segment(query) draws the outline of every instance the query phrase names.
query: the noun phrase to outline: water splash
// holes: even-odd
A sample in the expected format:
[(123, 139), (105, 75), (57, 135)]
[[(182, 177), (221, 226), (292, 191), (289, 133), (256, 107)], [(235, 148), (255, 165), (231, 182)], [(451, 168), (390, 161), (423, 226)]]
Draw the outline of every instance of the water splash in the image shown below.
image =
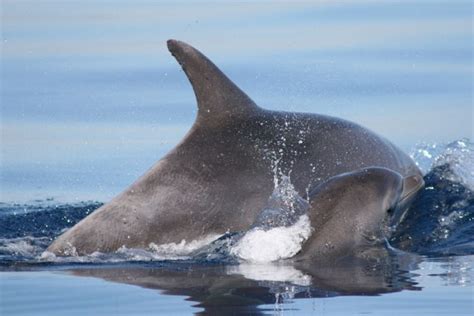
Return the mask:
[(425, 174), (437, 167), (445, 165), (449, 166), (451, 172), (444, 175), (447, 180), (461, 183), (468, 187), (472, 191), (474, 191), (474, 144), (469, 139), (465, 138), (446, 144), (426, 143), (422, 143), (416, 146), (412, 151), (410, 155), (417, 165), (422, 171)]
[(310, 237), (312, 230), (308, 215), (303, 215), (294, 225), (287, 227), (277, 227), (266, 230), (259, 227), (254, 228), (247, 232), (231, 249), (230, 253), (245, 261), (261, 263), (262, 262), (272, 262), (292, 257), (300, 251), (304, 242)]
[(301, 250), (303, 244), (310, 236), (312, 232), (312, 227), (307, 212), (309, 208), (309, 203), (300, 196), (292, 184), (289, 177), (284, 177), (279, 184), (274, 190), (265, 208), (262, 210), (252, 228), (248, 231), (231, 247), (230, 254), (246, 261), (255, 262), (270, 262), (293, 257), (297, 253)]
[(223, 235), (216, 234), (212, 234), (198, 240), (194, 240), (190, 241), (183, 240), (179, 243), (172, 243), (157, 245), (152, 243), (148, 246), (155, 256), (164, 259), (190, 259), (194, 252), (210, 244), (214, 241), (220, 238)]
[(196, 250), (206, 246), (221, 235), (210, 235), (201, 239), (189, 241), (183, 240), (179, 243), (173, 243), (158, 245), (151, 243), (146, 249), (121, 247), (117, 251), (110, 253), (95, 252), (88, 255), (79, 256), (72, 246), (67, 255), (59, 257), (52, 253), (47, 251), (42, 252), (36, 255), (36, 260), (43, 262), (66, 263), (96, 263), (141, 262), (152, 261), (175, 260), (188, 260), (194, 258), (194, 253)]
[(38, 257), (51, 242), (51, 238), (47, 237), (38, 237), (26, 236), (28, 237), (6, 238), (0, 238), (0, 260), (3, 261), (29, 260), (33, 260)]
[(398, 228), (391, 240), (392, 245), (404, 250), (434, 256), (459, 255), (474, 254), (474, 206), (473, 175), (474, 167), (473, 156), (474, 144), (465, 138), (442, 146), (423, 144), (414, 149), (412, 156), (422, 169), (430, 168), (424, 178), (425, 182), (425, 188), (418, 195), (407, 214), (405, 219)]
[[(310, 126), (304, 122), (300, 120), (293, 114), (288, 113), (283, 117), (283, 121), (272, 122), (271, 128), (277, 131), (277, 135), (269, 142), (268, 139), (262, 140), (251, 140), (256, 142), (256, 148), (258, 148), (263, 159), (269, 162), (273, 175), (274, 188), (278, 187), (285, 177), (290, 177), (293, 169), (298, 159), (301, 154), (306, 154), (307, 146), (307, 137), (310, 133)], [(263, 121), (259, 123), (263, 127), (271, 123)], [(312, 173), (316, 169), (312, 164)]]
[[(286, 116), (283, 122), (279, 123), (276, 127), (279, 132), (272, 144), (262, 143), (264, 157), (270, 161), (273, 174), (274, 190), (267, 203), (250, 229), (233, 237), (227, 245), (230, 249), (229, 254), (243, 260), (250, 262), (271, 262), (292, 257), (301, 250), (303, 244), (310, 236), (312, 232), (311, 224), (308, 216), (309, 202), (300, 196), (291, 182), (291, 173), (300, 150), (304, 150), (307, 128), (290, 116)], [(297, 138), (290, 140), (287, 135), (292, 135), (294, 129), (298, 129)], [(281, 166), (282, 161), (288, 162)]]
[(274, 189), (266, 205), (260, 213), (257, 218), (253, 228), (259, 228), (265, 230), (269, 230), (270, 228), (281, 227), (287, 227), (293, 225), (302, 216), (306, 214), (309, 208), (309, 203), (299, 195), (291, 181), (290, 176), (283, 176), (279, 184)]

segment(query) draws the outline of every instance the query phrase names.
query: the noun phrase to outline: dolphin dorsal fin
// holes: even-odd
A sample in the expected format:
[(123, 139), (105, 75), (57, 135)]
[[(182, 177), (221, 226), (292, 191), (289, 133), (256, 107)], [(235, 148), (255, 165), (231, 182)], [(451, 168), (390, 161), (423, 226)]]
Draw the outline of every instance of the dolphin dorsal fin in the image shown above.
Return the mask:
[(205, 56), (195, 48), (183, 42), (171, 39), (167, 41), (168, 49), (182, 67), (192, 86), (196, 97), (198, 108), (198, 113), (197, 122), (209, 125), (217, 125), (224, 124), (230, 119), (249, 116), (258, 111), (259, 107), (239, 88), (215, 65)]

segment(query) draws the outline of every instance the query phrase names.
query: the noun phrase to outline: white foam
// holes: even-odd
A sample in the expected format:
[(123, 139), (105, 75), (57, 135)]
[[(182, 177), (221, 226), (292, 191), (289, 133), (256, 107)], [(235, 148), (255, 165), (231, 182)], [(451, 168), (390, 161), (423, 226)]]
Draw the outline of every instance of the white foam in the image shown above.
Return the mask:
[(49, 251), (45, 251), (41, 253), (39, 257), (39, 260), (43, 261), (50, 262), (56, 261), (57, 258), (55, 254)]
[(75, 248), (71, 246), (65, 256), (57, 256), (53, 253), (45, 251), (37, 258), (42, 261), (49, 262), (73, 263), (76, 262), (101, 263), (109, 263), (133, 261), (137, 261), (182, 260), (189, 259), (192, 252), (212, 242), (222, 235), (212, 234), (201, 239), (189, 241), (183, 240), (178, 243), (158, 244), (150, 243), (147, 249), (121, 247), (116, 251), (112, 253), (107, 253), (95, 252), (89, 255), (79, 256)]
[(183, 239), (180, 243), (172, 243), (156, 245), (157, 244), (152, 243), (148, 244), (150, 249), (154, 254), (162, 259), (174, 259), (185, 258), (189, 255), (194, 251), (209, 244), (217, 239), (223, 235), (217, 234), (212, 234), (197, 240), (193, 240), (189, 242)]
[(13, 239), (8, 241), (10, 242), (0, 245), (0, 252), (5, 253), (16, 255), (27, 256), (34, 254), (38, 247), (36, 247), (26, 240), (25, 240), (21, 238), (17, 238), (19, 239)]
[(265, 230), (259, 227), (253, 229), (249, 231), (231, 248), (230, 253), (245, 261), (261, 263), (275, 261), (292, 257), (300, 251), (303, 243), (310, 237), (312, 230), (310, 221), (308, 215), (302, 215), (295, 224), (287, 227), (277, 227)]

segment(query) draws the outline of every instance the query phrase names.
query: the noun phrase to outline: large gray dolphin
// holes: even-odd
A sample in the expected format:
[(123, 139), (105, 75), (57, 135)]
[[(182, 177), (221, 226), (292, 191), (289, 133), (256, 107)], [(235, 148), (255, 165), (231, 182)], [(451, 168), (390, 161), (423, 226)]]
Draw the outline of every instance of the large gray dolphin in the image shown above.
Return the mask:
[[(182, 141), (125, 191), (97, 210), (55, 240), (47, 249), (59, 255), (86, 254), (97, 251), (112, 252), (123, 246), (136, 248), (175, 242), (197, 240), (213, 234), (222, 234), (228, 231), (243, 231), (251, 226), (272, 192), (276, 174), (290, 175), (295, 188), (302, 196), (311, 191), (311, 219), (320, 232), (314, 236), (322, 235), (321, 227), (326, 227), (332, 243), (345, 249), (359, 245), (358, 236), (383, 221), (381, 215), (396, 211), (399, 219), (411, 198), (423, 185), (421, 173), (412, 160), (390, 142), (361, 126), (341, 119), (315, 114), (269, 111), (258, 106), (198, 50), (185, 43), (169, 39), (167, 47), (182, 67), (192, 86), (197, 100), (198, 112), (194, 125)], [(322, 252), (321, 240), (313, 237), (303, 249), (302, 257), (311, 256), (312, 247)], [(358, 224), (354, 226), (347, 214), (342, 221), (340, 216), (355, 206)], [(331, 202), (332, 197), (338, 199), (339, 203)]]

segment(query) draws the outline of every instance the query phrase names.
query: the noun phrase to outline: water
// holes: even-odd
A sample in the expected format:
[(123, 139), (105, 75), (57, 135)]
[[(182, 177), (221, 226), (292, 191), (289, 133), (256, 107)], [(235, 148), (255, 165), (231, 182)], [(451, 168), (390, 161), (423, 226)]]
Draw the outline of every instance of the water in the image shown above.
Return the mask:
[[(224, 6), (216, 3), (154, 3), (147, 1), (94, 1), (68, 2), (4, 0), (1, 5), (1, 101), (0, 250), (0, 315), (83, 314), (215, 314), (394, 315), (469, 315), (473, 314), (474, 212), (474, 172), (472, 132), (472, 7), (470, 1), (438, 2), (365, 2), (235, 3)], [(181, 139), (192, 123), (196, 112), (194, 96), (185, 76), (165, 48), (167, 38), (184, 39), (203, 51), (260, 105), (268, 109), (315, 112), (351, 119), (390, 139), (410, 153), (425, 174), (426, 185), (406, 217), (386, 243), (378, 260), (363, 260), (329, 267), (296, 265), (290, 261), (310, 232), (305, 219), (306, 202), (292, 190), (291, 175), (280, 175), (266, 209), (250, 230), (175, 244), (152, 245), (147, 249), (121, 249), (115, 253), (59, 258), (44, 251), (53, 239), (129, 185)]]

